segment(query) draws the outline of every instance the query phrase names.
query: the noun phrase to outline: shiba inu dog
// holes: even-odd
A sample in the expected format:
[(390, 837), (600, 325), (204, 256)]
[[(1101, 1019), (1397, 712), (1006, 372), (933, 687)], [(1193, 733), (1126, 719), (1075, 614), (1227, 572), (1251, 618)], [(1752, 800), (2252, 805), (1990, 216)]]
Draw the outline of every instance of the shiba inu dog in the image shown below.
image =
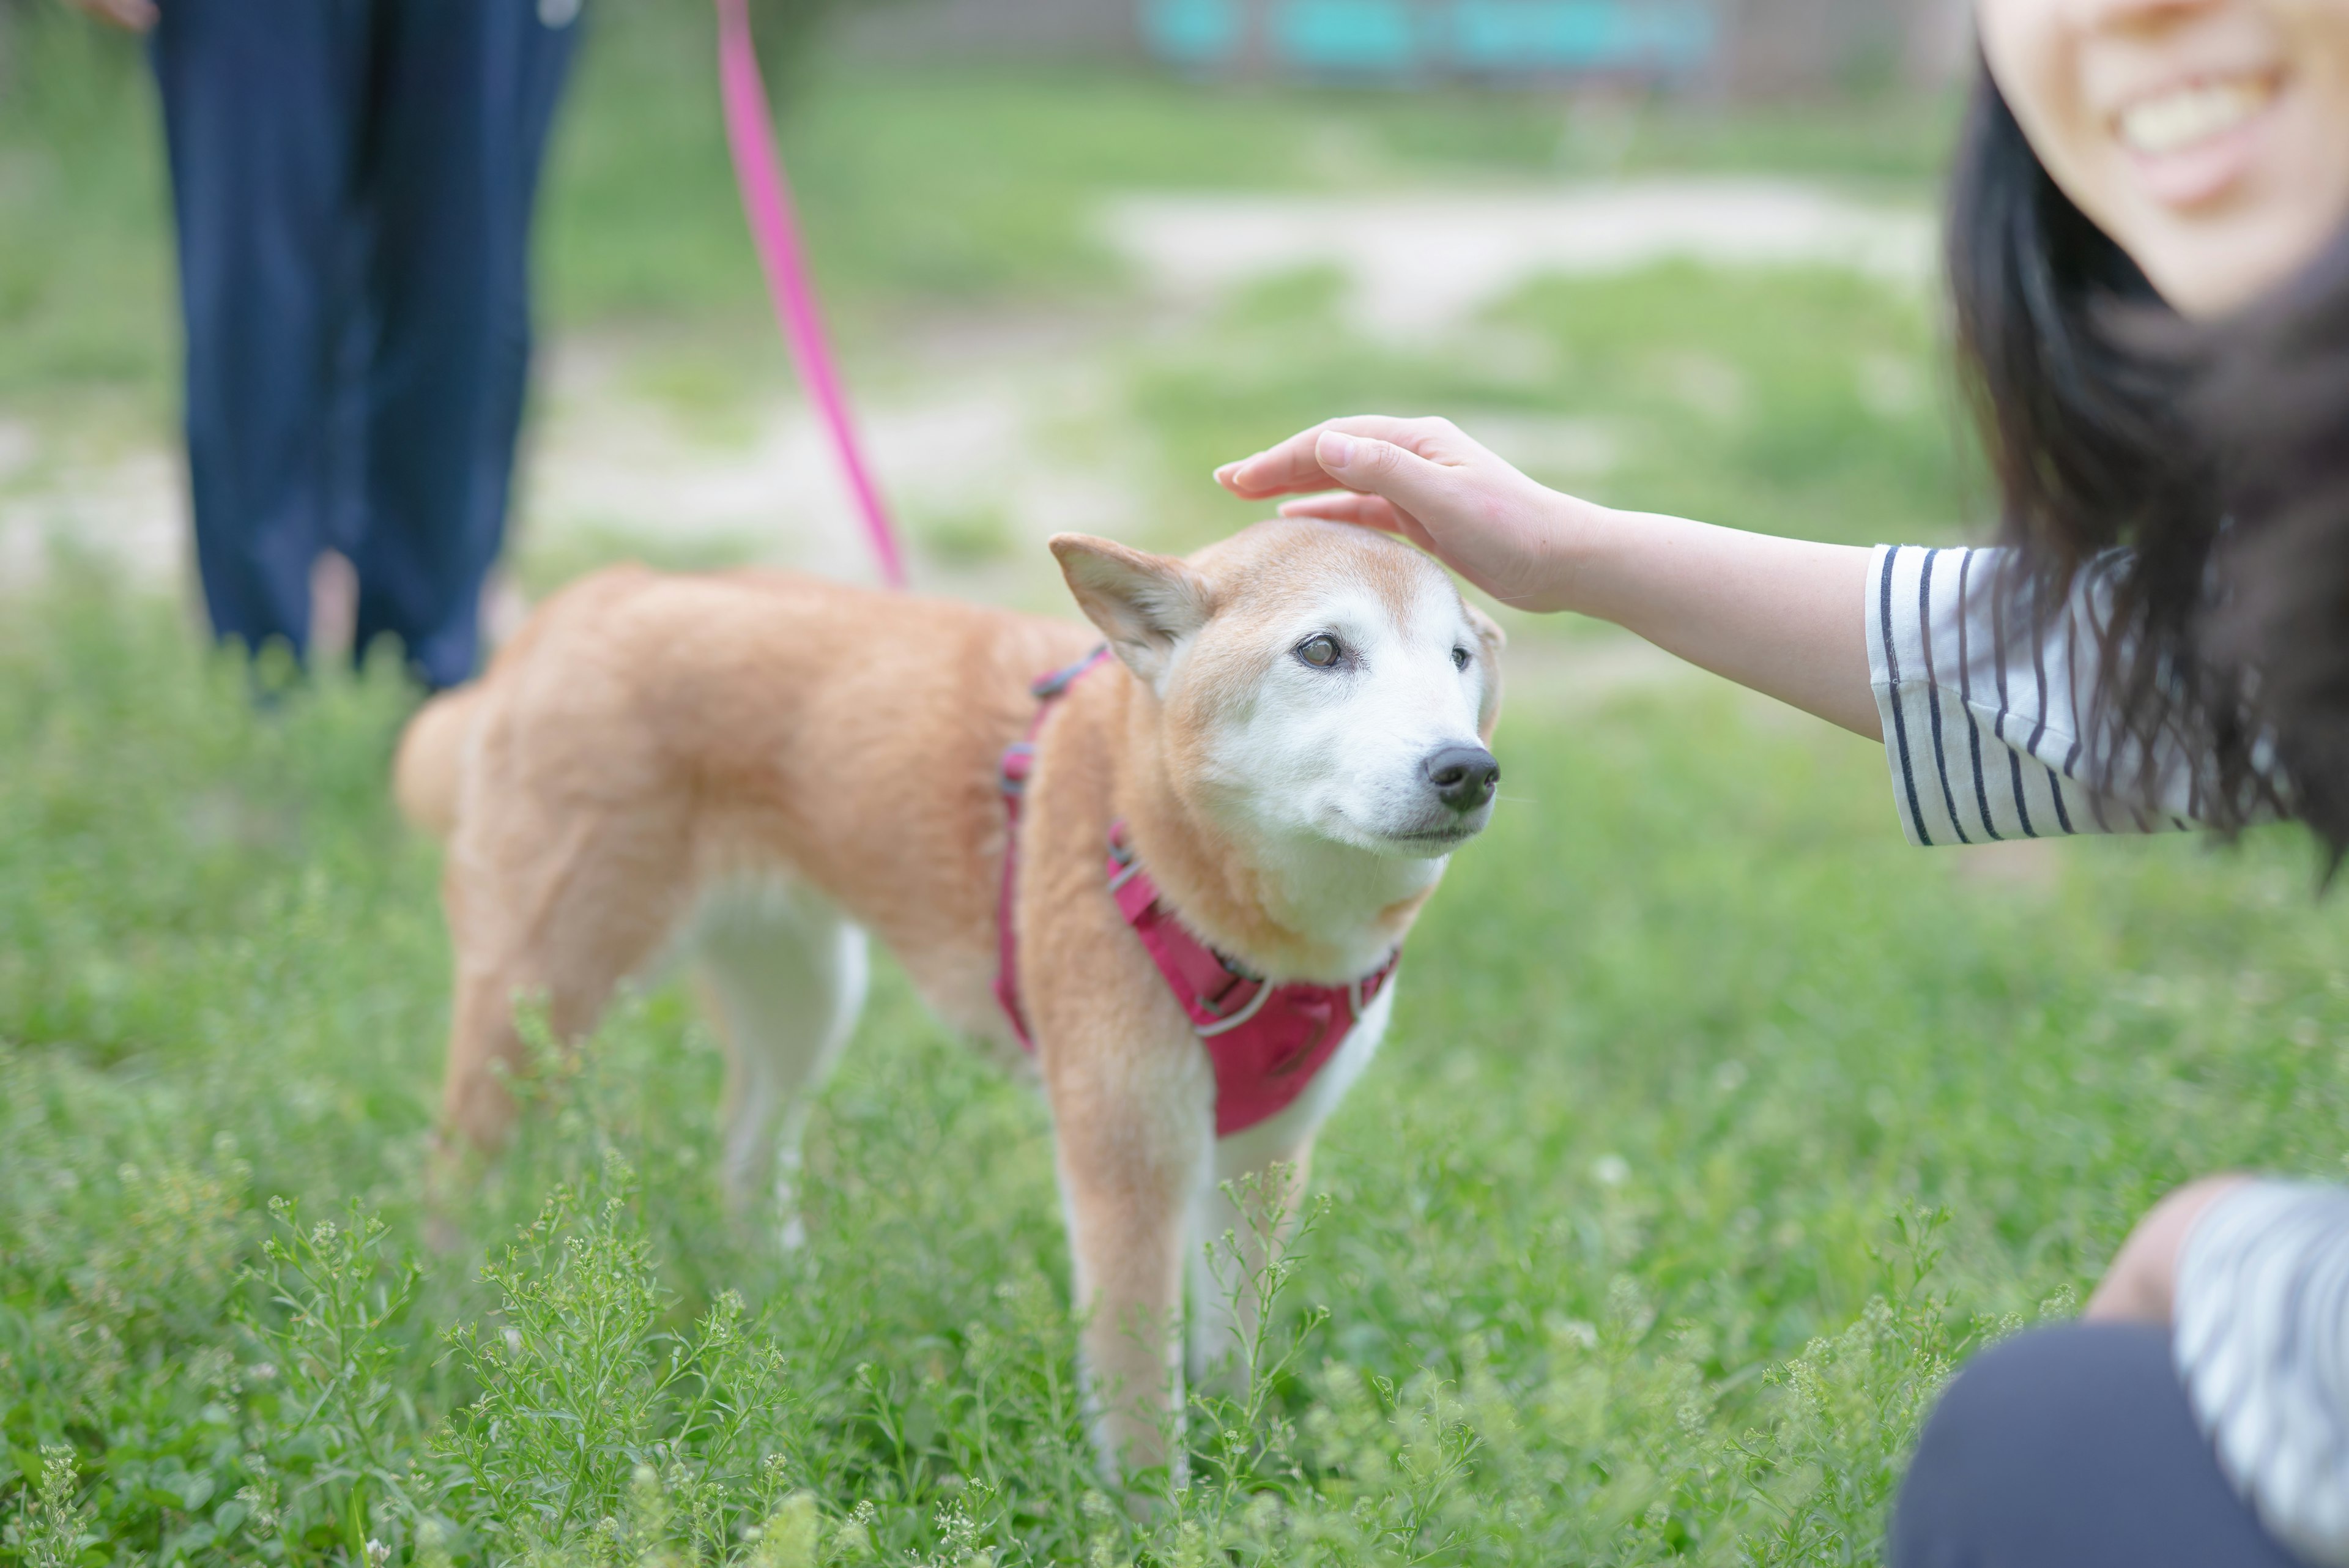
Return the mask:
[(799, 1127), (860, 1009), (868, 932), (885, 942), (936, 1012), (1040, 1082), (1052, 1113), (1095, 1440), (1111, 1472), (1177, 1463), (1186, 1277), (1190, 1367), (1203, 1375), (1246, 1328), (1200, 1262), (1200, 1242), (1244, 1223), (1220, 1185), (1281, 1161), (1302, 1168), (1317, 1129), (1374, 1053), (1392, 1010), (1394, 954), (1454, 851), (1491, 815), (1502, 634), (1432, 561), (1394, 539), (1330, 523), (1268, 521), (1182, 560), (1070, 534), (1050, 542), (1089, 628), (944, 600), (880, 594), (778, 571), (674, 576), (626, 566), (590, 576), (545, 603), (480, 680), (428, 704), (403, 737), (395, 784), (406, 815), (447, 843), (443, 891), (457, 970), (442, 1126), (445, 1149), (495, 1149), (515, 1114), (494, 1063), (520, 1066), (516, 998), (543, 996), (558, 1038), (584, 1037), (618, 981), (683, 945), (732, 1057), (725, 1179), (741, 1201), (777, 1183), (788, 1226)]

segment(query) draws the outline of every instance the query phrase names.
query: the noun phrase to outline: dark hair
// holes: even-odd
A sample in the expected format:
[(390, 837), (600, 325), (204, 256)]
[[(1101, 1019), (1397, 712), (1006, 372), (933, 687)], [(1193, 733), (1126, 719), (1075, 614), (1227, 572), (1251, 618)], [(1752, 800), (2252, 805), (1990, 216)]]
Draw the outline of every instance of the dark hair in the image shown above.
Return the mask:
[(2023, 568), (2010, 585), (2033, 613), (2012, 623), (2041, 631), (2085, 570), (2107, 571), (2114, 613), (2096, 637), (2098, 680), (2087, 723), (2095, 784), (2151, 792), (2159, 747), (2200, 759), (2193, 781), (2197, 815), (2229, 831), (2271, 811), (2305, 820), (2337, 863), (2349, 846), (2349, 265), (2339, 245), (2292, 285), (2236, 318), (2191, 327), (2163, 305), (2136, 265), (2060, 191), (2040, 162), (1986, 69), (1967, 114), (1951, 195), (1948, 254), (1960, 361), (2001, 497), (2002, 542), (2017, 547)]

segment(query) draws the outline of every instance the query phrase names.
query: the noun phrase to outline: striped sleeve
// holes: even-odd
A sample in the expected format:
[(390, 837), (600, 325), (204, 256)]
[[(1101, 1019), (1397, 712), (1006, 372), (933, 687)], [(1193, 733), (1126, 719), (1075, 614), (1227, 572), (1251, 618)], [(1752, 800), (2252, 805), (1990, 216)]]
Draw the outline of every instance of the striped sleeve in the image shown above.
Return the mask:
[(2274, 1535), (2312, 1563), (2349, 1568), (2349, 1189), (2261, 1180), (2224, 1195), (2199, 1218), (2179, 1256), (2174, 1303), (2173, 1355), (2194, 1410), (2230, 1480)]
[(2164, 831), (2189, 828), (2199, 816), (2196, 761), (2182, 750), (2158, 759), (2155, 787), (2138, 800), (2091, 788), (2091, 777), (2142, 778), (2134, 750), (2106, 767), (2110, 748), (2092, 745), (2085, 732), (2095, 675), (2097, 631), (2109, 619), (2111, 556), (2085, 571), (2061, 612), (2033, 634), (2027, 599), (2001, 590), (2011, 551), (1878, 545), (1871, 557), (1864, 617), (1869, 660), (1899, 815), (1911, 843), (1927, 846), (2093, 833)]

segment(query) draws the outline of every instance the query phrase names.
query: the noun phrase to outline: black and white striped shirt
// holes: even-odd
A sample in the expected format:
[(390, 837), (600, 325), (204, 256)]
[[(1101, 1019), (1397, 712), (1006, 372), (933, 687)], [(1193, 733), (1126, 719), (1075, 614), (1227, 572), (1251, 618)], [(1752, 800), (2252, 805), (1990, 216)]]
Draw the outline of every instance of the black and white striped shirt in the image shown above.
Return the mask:
[(2212, 1441), (2222, 1469), (2274, 1535), (2312, 1563), (2349, 1568), (2349, 1189), (2261, 1180), (2226, 1193), (2198, 1219), (2179, 1256), (2173, 1309), (2173, 1355), (2198, 1419)]
[[(2200, 816), (2206, 761), (2182, 742), (2160, 747), (2149, 772), (2136, 751), (2111, 753), (2090, 732), (2100, 630), (2110, 625), (2112, 576), (2125, 558), (2109, 555), (2085, 571), (2055, 614), (2041, 620), (2026, 592), (2000, 592), (2013, 557), (2002, 550), (1878, 546), (1872, 558), (1865, 615), (1869, 657), (1898, 813), (1911, 841), (1921, 846), (1979, 844), (2010, 838), (2188, 828)], [(2227, 1474), (2275, 1535), (2313, 1563), (2349, 1568), (2349, 1189), (2259, 1180), (2224, 1196), (2199, 1218), (2179, 1258), (2172, 1349), (2182, 1382)], [(2095, 789), (2094, 778), (2153, 780), (2138, 799)]]
[(2189, 828), (2199, 816), (2201, 768), (2183, 744), (2162, 749), (2144, 799), (2096, 791), (2088, 778), (2143, 778), (2138, 753), (2089, 735), (2099, 633), (2109, 623), (2115, 554), (2093, 565), (2036, 637), (2029, 588), (2002, 592), (2002, 576), (2014, 568), (2011, 551), (1878, 545), (1871, 558), (1865, 620), (1871, 671), (1900, 820), (1912, 843), (1928, 846), (2112, 832), (2149, 832)]

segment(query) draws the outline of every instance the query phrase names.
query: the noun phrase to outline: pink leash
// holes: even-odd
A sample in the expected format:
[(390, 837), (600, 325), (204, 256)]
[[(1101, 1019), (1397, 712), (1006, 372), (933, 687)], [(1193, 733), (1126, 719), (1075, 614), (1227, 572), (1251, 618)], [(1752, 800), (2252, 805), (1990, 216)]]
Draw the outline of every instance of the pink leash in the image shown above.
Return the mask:
[(746, 217), (768, 286), (771, 300), (803, 386), (823, 416), (885, 582), (893, 588), (904, 589), (907, 580), (895, 534), (861, 451), (813, 293), (784, 174), (771, 138), (769, 102), (753, 48), (746, 0), (717, 0), (719, 26), (719, 71), (728, 139)]

